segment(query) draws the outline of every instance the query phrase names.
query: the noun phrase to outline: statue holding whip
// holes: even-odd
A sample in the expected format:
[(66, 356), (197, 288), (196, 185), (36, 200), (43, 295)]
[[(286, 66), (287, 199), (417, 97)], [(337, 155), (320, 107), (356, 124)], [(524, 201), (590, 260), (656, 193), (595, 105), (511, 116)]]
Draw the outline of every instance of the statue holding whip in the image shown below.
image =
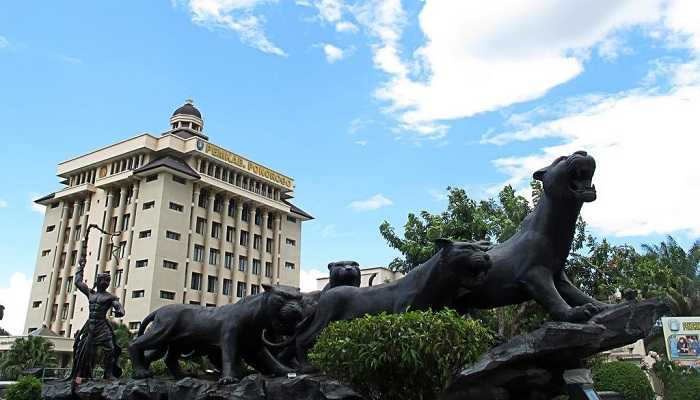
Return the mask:
[(84, 270), (86, 263), (87, 243), (91, 227), (114, 237), (120, 233), (111, 233), (103, 230), (95, 224), (90, 224), (87, 229), (82, 244), (82, 252), (74, 282), (76, 287), (89, 299), (89, 316), (87, 321), (80, 331), (76, 334), (74, 347), (73, 364), (70, 379), (79, 385), (83, 379), (91, 379), (93, 369), (96, 363), (97, 349), (101, 348), (103, 353), (104, 379), (114, 379), (120, 377), (122, 372), (117, 363), (121, 350), (117, 344), (115, 336), (107, 316), (108, 312), (113, 308), (115, 317), (123, 317), (125, 312), (117, 297), (107, 291), (111, 282), (111, 276), (107, 273), (99, 273), (96, 277), (94, 286), (91, 290), (83, 281)]

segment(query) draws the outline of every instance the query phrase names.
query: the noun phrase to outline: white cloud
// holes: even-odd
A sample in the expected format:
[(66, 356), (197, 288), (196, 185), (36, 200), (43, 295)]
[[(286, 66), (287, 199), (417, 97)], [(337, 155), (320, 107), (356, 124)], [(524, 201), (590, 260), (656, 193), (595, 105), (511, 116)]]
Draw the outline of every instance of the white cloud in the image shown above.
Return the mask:
[(368, 143), (368, 141), (366, 140), (358, 140), (354, 142), (356, 144), (363, 147), (367, 145)]
[(354, 201), (349, 204), (349, 207), (357, 211), (367, 211), (379, 209), (379, 208), (392, 205), (393, 203), (392, 201), (381, 194), (377, 194), (367, 199)]
[(66, 63), (73, 64), (81, 64), (83, 63), (82, 59), (75, 57), (64, 55), (59, 55), (58, 58), (62, 61)]
[(35, 203), (34, 200), (41, 197), (41, 196), (35, 193), (31, 193), (29, 196), (30, 202), (30, 209), (35, 212), (42, 214), (46, 213), (45, 212), (45, 206)]
[(348, 21), (343, 21), (336, 23), (335, 27), (337, 32), (343, 32), (354, 33), (358, 31), (358, 27), (354, 24)]
[(308, 269), (302, 268), (300, 272), (300, 288), (302, 292), (309, 292), (313, 291), (318, 290), (317, 285), (317, 278), (324, 277), (328, 276), (328, 270), (324, 271), (319, 269), (313, 268)]
[(342, 0), (317, 0), (313, 2), (317, 8), (319, 12), (319, 17), (323, 20), (329, 22), (335, 22), (341, 20), (344, 5)]
[(334, 63), (338, 61), (343, 59), (346, 55), (346, 51), (333, 45), (325, 43), (327, 44), (322, 44), (322, 48), (324, 52), (326, 59), (329, 63)]
[(7, 208), (9, 205), (7, 201), (3, 199), (0, 199), (0, 208)]
[(191, 13), (193, 22), (200, 25), (211, 28), (219, 28), (231, 30), (239, 34), (240, 38), (243, 43), (266, 53), (282, 56), (287, 56), (284, 51), (268, 39), (264, 30), (265, 17), (260, 14), (255, 14), (254, 10), (263, 5), (276, 2), (276, 0), (182, 0), (187, 6)]
[(4, 36), (0, 35), (0, 48), (10, 47), (9, 46), (9, 42)]
[(428, 193), (432, 199), (438, 202), (443, 202), (448, 200), (449, 196), (448, 197), (448, 192), (444, 190), (440, 191), (435, 189), (428, 189)]
[(427, 42), (416, 51), (410, 63), (399, 58), (396, 35), (400, 33), (400, 24), (396, 21), (380, 30), (385, 33), (380, 46), (375, 47), (375, 65), (390, 76), (388, 80), (375, 94), (390, 104), (388, 110), (394, 113), (403, 127), (428, 136), (443, 136), (447, 128), (443, 121), (462, 118), (540, 97), (550, 89), (575, 77), (583, 71), (583, 62), (590, 50), (618, 32), (634, 25), (649, 24), (658, 21), (663, 0), (633, 0), (610, 2), (603, 0), (588, 1), (580, 0), (562, 3), (554, 0), (544, 0), (525, 2), (498, 0), (483, 2), (427, 0), (419, 16), (420, 26)]
[(4, 318), (0, 323), (3, 328), (13, 335), (19, 335), (22, 333), (25, 321), (27, 308), (31, 290), (31, 279), (22, 273), (14, 272), (10, 279), (9, 287), (0, 287), (0, 304), (5, 305), (5, 311)]
[(500, 139), (504, 143), (515, 140), (528, 140), (540, 138), (561, 138), (563, 144), (543, 148), (540, 152), (523, 157), (497, 159), (494, 164), (511, 177), (507, 182), (523, 185), (528, 182), (533, 171), (547, 165), (557, 156), (569, 154), (577, 150), (586, 150), (597, 159), (597, 171), (594, 180), (599, 196), (595, 202), (584, 206), (583, 215), (590, 225), (604, 232), (619, 236), (661, 234), (688, 230), (700, 236), (700, 217), (697, 213), (697, 200), (700, 196), (700, 169), (694, 165), (700, 145), (700, 137), (695, 130), (700, 123), (700, 85), (676, 87), (668, 93), (660, 94), (653, 91), (633, 91), (603, 98), (567, 115), (536, 124), (519, 132), (505, 133)]

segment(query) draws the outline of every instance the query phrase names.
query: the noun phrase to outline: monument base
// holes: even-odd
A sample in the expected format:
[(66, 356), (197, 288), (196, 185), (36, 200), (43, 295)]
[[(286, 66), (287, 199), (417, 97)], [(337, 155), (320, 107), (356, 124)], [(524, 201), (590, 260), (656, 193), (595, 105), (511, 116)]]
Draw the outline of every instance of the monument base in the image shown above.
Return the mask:
[(293, 378), (282, 377), (270, 378), (257, 375), (249, 375), (236, 384), (228, 385), (219, 385), (214, 381), (191, 378), (185, 378), (177, 381), (165, 378), (157, 378), (138, 380), (103, 381), (99, 380), (86, 381), (72, 390), (70, 382), (47, 383), (43, 385), (42, 398), (48, 400), (220, 400), (299, 400), (303, 399), (326, 400), (358, 400), (362, 398), (349, 388), (327, 377), (318, 375), (299, 375)]
[(586, 323), (546, 322), (538, 329), (526, 334), (515, 337), (505, 343), (495, 347), (485, 354), (473, 365), (460, 371), (442, 396), (442, 400), (455, 400), (460, 399), (481, 400), (550, 399), (558, 395), (566, 394), (566, 385), (563, 378), (564, 371), (583, 367), (583, 360), (592, 355), (629, 344), (646, 337), (656, 322), (669, 309), (662, 301), (652, 299), (639, 302), (631, 302), (613, 306), (596, 315)]

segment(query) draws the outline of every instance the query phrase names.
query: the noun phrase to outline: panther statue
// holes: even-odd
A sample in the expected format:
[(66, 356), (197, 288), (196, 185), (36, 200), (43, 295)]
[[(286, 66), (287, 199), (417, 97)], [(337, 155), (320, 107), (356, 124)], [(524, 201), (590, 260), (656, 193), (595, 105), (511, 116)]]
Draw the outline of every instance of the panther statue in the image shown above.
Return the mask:
[(353, 261), (336, 261), (328, 264), (329, 276), (329, 283), (324, 287), (324, 291), (339, 286), (352, 286), (359, 287), (361, 283), (361, 273), (358, 262)]
[(151, 351), (161, 356), (166, 355), (165, 362), (171, 372), (176, 376), (180, 373), (178, 359), (180, 355), (189, 352), (209, 355), (213, 362), (220, 365), (222, 375), (219, 383), (226, 384), (235, 382), (243, 376), (242, 360), (263, 374), (283, 374), (291, 371), (275, 359), (264, 346), (261, 339), (265, 330), (290, 335), (294, 332), (294, 327), (302, 320), (301, 295), (298, 288), (278, 285), (274, 286), (263, 284), (264, 292), (256, 295), (246, 297), (236, 303), (212, 308), (205, 308), (195, 305), (172, 304), (162, 307), (149, 314), (141, 324), (138, 335), (129, 346), (129, 352), (134, 368), (134, 379), (145, 378), (153, 374), (148, 370), (150, 361), (155, 358), (151, 355), (146, 359), (145, 352)]
[(263, 338), (267, 346), (274, 348), (295, 345), (296, 357), (303, 371), (310, 368), (305, 354), (314, 343), (323, 328), (333, 321), (352, 319), (367, 314), (378, 314), (382, 312), (395, 313), (405, 312), (409, 308), (413, 310), (438, 309), (451, 304), (460, 289), (467, 290), (478, 283), (490, 266), (489, 256), (484, 252), (490, 245), (485, 242), (454, 242), (440, 238), (436, 243), (440, 249), (432, 258), (415, 268), (403, 278), (393, 282), (371, 287), (338, 286), (327, 291), (321, 295), (312, 318), (307, 318), (298, 326), (296, 334), (285, 341), (274, 343)]
[(492, 267), (481, 284), (461, 294), (455, 302), (455, 308), (464, 313), (468, 312), (470, 308), (487, 309), (534, 300), (544, 307), (555, 320), (574, 322), (587, 320), (608, 305), (588, 296), (572, 284), (564, 272), (564, 265), (570, 251), (575, 231), (575, 225), (584, 202), (593, 202), (596, 198), (596, 191), (592, 181), (596, 165), (594, 159), (584, 151), (577, 151), (571, 155), (557, 158), (552, 164), (534, 173), (533, 178), (542, 182), (543, 191), (536, 207), (523, 221), (519, 230), (511, 238), (487, 251), (492, 263)]

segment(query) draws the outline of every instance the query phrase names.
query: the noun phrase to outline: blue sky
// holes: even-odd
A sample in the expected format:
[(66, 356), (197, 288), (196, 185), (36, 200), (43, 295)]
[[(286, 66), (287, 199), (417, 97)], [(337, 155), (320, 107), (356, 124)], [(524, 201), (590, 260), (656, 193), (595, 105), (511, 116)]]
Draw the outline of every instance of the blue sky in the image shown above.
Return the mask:
[(366, 266), (385, 265), (396, 255), (379, 236), (378, 226), (384, 219), (400, 227), (409, 211), (444, 209), (446, 186), (464, 186), (474, 198), (489, 197), (507, 182), (524, 189), (532, 172), (558, 156), (586, 148), (598, 161), (596, 180), (600, 200), (585, 206), (584, 215), (595, 232), (616, 242), (651, 242), (671, 233), (685, 246), (700, 236), (700, 217), (697, 211), (700, 176), (696, 163), (700, 139), (700, 10), (696, 1), (534, 1), (516, 6), (507, 1), (468, 2), (377, 0), (193, 0), (189, 1), (7, 2), (0, 5), (0, 120), (2, 124), (0, 211), (1, 300), (24, 291), (33, 270), (43, 215), (30, 200), (60, 188), (54, 173), (58, 162), (142, 132), (158, 134), (165, 130), (171, 112), (190, 96), (205, 116), (205, 129), (212, 142), (295, 177), (298, 186), (295, 203), (317, 218), (304, 225), (301, 256), (306, 283), (331, 260), (354, 259)]

